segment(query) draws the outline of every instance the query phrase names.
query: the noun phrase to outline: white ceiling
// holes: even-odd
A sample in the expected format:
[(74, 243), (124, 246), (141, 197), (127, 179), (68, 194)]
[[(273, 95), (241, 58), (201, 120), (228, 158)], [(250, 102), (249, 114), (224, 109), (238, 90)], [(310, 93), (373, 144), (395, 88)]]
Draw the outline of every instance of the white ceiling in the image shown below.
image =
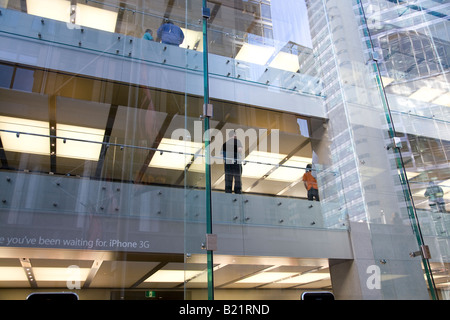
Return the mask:
[[(185, 287), (189, 289), (207, 288), (205, 255), (192, 255), (184, 261), (185, 256), (178, 254), (147, 254), (103, 252), (99, 251), (20, 248), (5, 248), (0, 257), (0, 272), (5, 276), (0, 278), (0, 288), (44, 288), (67, 289), (68, 283), (76, 284), (76, 279), (70, 276), (70, 272), (77, 271), (80, 278), (79, 286), (83, 289), (170, 289), (179, 290)], [(282, 289), (303, 288), (328, 289), (332, 286), (328, 271), (328, 259), (311, 259), (267, 257), (219, 256), (214, 257), (214, 281), (216, 289)], [(33, 281), (28, 281), (28, 270), (33, 277)]]

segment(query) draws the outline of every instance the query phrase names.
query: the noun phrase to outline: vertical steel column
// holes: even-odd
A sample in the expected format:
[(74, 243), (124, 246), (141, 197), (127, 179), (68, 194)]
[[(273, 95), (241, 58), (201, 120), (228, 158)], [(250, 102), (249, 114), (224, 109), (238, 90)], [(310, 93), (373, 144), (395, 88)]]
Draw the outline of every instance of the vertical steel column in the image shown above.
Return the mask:
[[(211, 179), (210, 156), (210, 119), (211, 114), (207, 111), (209, 108), (209, 81), (208, 58), (208, 44), (207, 31), (208, 27), (207, 25), (210, 15), (210, 11), (207, 7), (207, 1), (203, 0), (202, 10), (203, 26), (203, 69), (204, 91), (204, 128), (205, 150), (205, 176), (206, 208), (206, 232), (207, 236), (212, 234), (212, 214), (211, 191)], [(208, 295), (208, 300), (214, 300), (214, 290), (213, 267), (213, 251), (207, 247), (207, 273)]]

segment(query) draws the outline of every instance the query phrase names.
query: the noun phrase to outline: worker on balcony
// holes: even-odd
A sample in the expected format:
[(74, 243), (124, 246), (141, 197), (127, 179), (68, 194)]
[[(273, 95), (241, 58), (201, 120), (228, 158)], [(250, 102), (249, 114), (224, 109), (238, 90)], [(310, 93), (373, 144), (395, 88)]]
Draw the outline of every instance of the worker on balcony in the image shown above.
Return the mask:
[(316, 178), (312, 175), (311, 171), (312, 165), (308, 164), (306, 168), (306, 171), (302, 178), (304, 185), (307, 190), (307, 192), (308, 200), (312, 201), (314, 200), (319, 201), (319, 197), (318, 186)]
[(158, 28), (157, 32), (157, 36), (161, 43), (175, 45), (179, 46), (184, 40), (184, 34), (181, 28), (176, 25), (171, 21), (167, 19), (166, 19), (162, 25)]

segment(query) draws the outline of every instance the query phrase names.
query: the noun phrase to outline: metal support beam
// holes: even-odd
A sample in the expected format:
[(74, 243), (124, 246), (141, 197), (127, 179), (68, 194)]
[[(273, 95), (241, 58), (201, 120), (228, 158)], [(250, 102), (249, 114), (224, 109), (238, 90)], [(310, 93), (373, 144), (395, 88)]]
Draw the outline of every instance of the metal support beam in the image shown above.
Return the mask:
[(29, 258), (22, 258), (21, 257), (20, 262), (23, 268), (31, 288), (36, 288), (38, 287), (33, 272), (30, 260)]
[(49, 109), (49, 125), (50, 147), (50, 172), (55, 173), (57, 168), (56, 167), (56, 140), (57, 142), (56, 133), (56, 97), (57, 96), (53, 95), (49, 97), (49, 103), (48, 101)]
[(89, 273), (83, 285), (83, 289), (89, 288), (90, 285), (92, 281), (95, 277), (97, 273), (103, 262), (103, 260), (97, 260), (99, 259), (95, 260), (94, 260)]
[(140, 183), (153, 157), (160, 142), (164, 136), (171, 122), (175, 115), (176, 114), (168, 114), (164, 121), (152, 146), (147, 156), (142, 165), (140, 170), (135, 179), (135, 183)]
[(110, 140), (111, 135), (115, 120), (118, 108), (118, 105), (114, 104), (111, 104), (107, 121), (103, 140), (103, 144), (102, 144), (95, 174), (95, 178), (100, 178), (101, 176), (102, 171), (104, 162), (108, 148), (108, 144)]
[(6, 152), (5, 152), (1, 138), (0, 139), (0, 158), (1, 168), (4, 169), (9, 169), (9, 166), (8, 161), (6, 156)]
[(132, 285), (131, 284), (130, 289), (136, 288), (141, 284), (147, 279), (165, 266), (169, 262), (161, 262), (155, 267), (138, 280)]
[[(205, 168), (206, 214), (206, 235), (212, 234), (212, 205), (211, 201), (212, 197), (211, 192), (211, 179), (210, 156), (210, 141), (211, 137), (209, 136), (210, 132), (210, 113), (204, 116), (205, 144)], [(207, 0), (203, 0), (202, 14), (203, 22), (203, 64), (204, 96), (204, 105), (207, 106), (210, 104), (209, 93), (209, 81), (208, 58), (208, 36), (207, 38), (208, 20), (211, 17), (210, 10), (207, 6)], [(207, 250), (207, 272), (208, 294), (208, 300), (214, 300), (213, 258), (213, 250)]]

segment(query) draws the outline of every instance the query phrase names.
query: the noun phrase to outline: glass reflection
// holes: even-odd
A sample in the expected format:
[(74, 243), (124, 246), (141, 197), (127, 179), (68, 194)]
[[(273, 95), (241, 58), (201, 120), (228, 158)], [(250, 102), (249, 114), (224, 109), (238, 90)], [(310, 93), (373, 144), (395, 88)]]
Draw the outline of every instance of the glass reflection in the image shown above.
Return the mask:
[[(7, 2), (7, 8), (15, 11), (6, 11), (12, 19), (24, 20), (20, 29), (4, 25), (8, 31), (18, 35), (76, 47), (81, 50), (88, 50), (103, 54), (120, 56), (198, 71), (202, 69), (199, 53), (203, 52), (202, 31), (198, 22), (201, 18), (196, 8), (201, 6), (201, 1), (179, 2), (156, 1), (152, 3), (138, 4), (131, 1), (124, 2), (108, 1), (86, 1), (49, 0), (44, 3), (33, 0), (27, 0), (26, 5), (17, 0)], [(322, 85), (318, 77), (317, 67), (313, 52), (305, 2), (294, 1), (288, 6), (283, 2), (259, 2), (211, 3), (212, 15), (209, 21), (209, 53), (219, 59), (211, 67), (211, 74), (268, 85), (267, 86), (320, 96)], [(158, 35), (158, 31), (165, 22), (171, 20), (183, 36), (178, 46), (188, 51), (165, 47)], [(151, 31), (153, 41), (144, 41)], [(236, 17), (236, 23), (226, 18), (230, 16)], [(234, 63), (230, 63), (230, 58), (234, 59)]]
[[(179, 107), (186, 103), (182, 94), (101, 80), (97, 80), (36, 69), (32, 73), (31, 92), (2, 89), (1, 137), (4, 149), (4, 168), (62, 175), (158, 186), (204, 189), (204, 137), (201, 117), (201, 97), (188, 97), (189, 108), (185, 110)], [(214, 191), (225, 192), (227, 179), (224, 166), (229, 157), (223, 155), (223, 145), (233, 131), (240, 142), (241, 191), (246, 194), (266, 195), (299, 199), (300, 203), (293, 200), (289, 206), (281, 208), (277, 199), (269, 200), (281, 213), (286, 207), (285, 217), (293, 214), (292, 208), (301, 205), (301, 200), (309, 198), (302, 180), (308, 165), (313, 164), (313, 172), (321, 187), (320, 192), (339, 188), (334, 181), (327, 182), (330, 169), (320, 164), (317, 155), (313, 151), (313, 143), (322, 136), (312, 138), (310, 133), (323, 123), (295, 115), (260, 109), (227, 102), (214, 101), (215, 111), (211, 121), (212, 187)], [(307, 226), (343, 227), (345, 223), (335, 224), (332, 212), (340, 203), (330, 199), (323, 201), (324, 213), (319, 206), (311, 210), (317, 217), (308, 222)], [(331, 215), (325, 221), (318, 217), (322, 214)], [(11, 108), (13, 103), (20, 104), (22, 108)], [(284, 219), (269, 219), (270, 223)]]

